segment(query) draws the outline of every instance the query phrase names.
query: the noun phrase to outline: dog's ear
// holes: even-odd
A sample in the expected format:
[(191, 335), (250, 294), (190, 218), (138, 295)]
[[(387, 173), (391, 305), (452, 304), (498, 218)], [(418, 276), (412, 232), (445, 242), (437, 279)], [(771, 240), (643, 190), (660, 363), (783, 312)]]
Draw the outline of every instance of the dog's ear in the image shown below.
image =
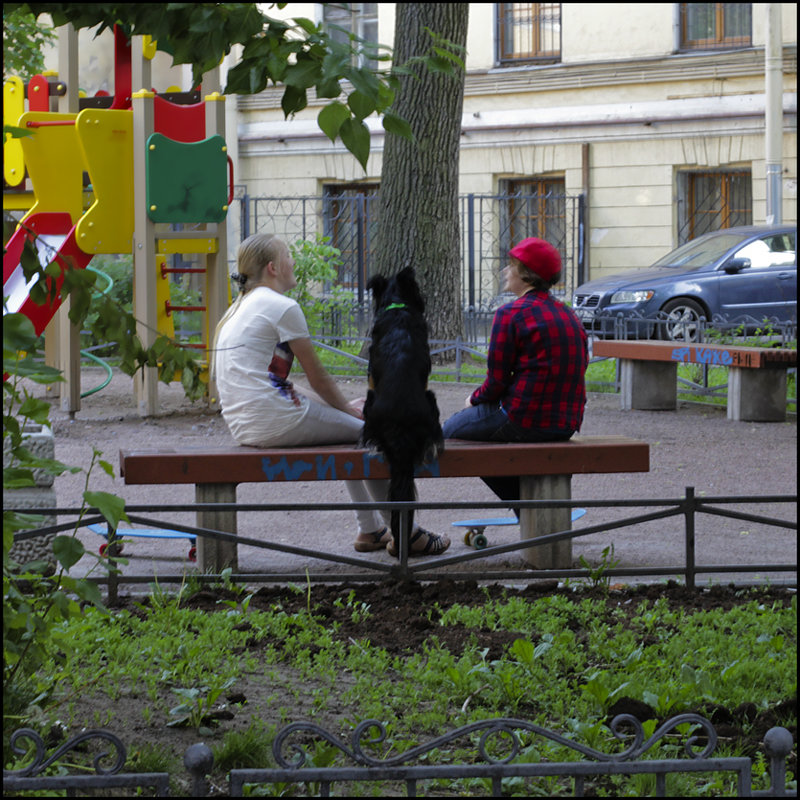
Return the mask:
[(380, 306), (382, 298), (388, 285), (388, 281), (383, 275), (378, 274), (371, 277), (367, 284), (367, 289), (372, 292), (374, 306), (376, 309)]
[(413, 267), (406, 267), (397, 274), (396, 279), (404, 302), (421, 312), (425, 310), (425, 303), (415, 277), (415, 271)]

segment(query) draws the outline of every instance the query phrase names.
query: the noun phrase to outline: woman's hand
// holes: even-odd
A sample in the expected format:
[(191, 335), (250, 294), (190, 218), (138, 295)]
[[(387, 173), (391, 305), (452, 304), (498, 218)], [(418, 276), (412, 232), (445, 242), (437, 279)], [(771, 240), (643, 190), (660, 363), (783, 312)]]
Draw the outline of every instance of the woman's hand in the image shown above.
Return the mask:
[(360, 398), (357, 398), (353, 400), (348, 402), (349, 412), (354, 416), (360, 419), (363, 419), (363, 412), (364, 400)]
[(466, 408), (468, 408), (472, 406), (471, 400), (472, 394), (471, 394), (469, 395), (468, 395), (465, 401), (464, 406)]

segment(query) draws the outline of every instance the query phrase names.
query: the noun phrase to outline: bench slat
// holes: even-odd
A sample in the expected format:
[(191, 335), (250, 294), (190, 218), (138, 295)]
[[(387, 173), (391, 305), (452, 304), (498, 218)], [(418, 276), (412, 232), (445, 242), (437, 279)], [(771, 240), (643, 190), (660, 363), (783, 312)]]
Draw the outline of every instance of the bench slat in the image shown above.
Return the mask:
[[(126, 484), (191, 484), (376, 479), (388, 479), (388, 469), (381, 456), (351, 445), (334, 445), (325, 447), (268, 449), (237, 447), (220, 449), (190, 448), (138, 451), (120, 451), (120, 472)], [(419, 478), (521, 475), (565, 475), (589, 473), (649, 472), (649, 444), (625, 436), (577, 436), (566, 442), (544, 443), (481, 443), (450, 440), (437, 462), (418, 470)]]
[(635, 360), (661, 361), (742, 368), (788, 368), (797, 366), (797, 351), (783, 348), (740, 347), (716, 344), (694, 344), (670, 342), (652, 342), (613, 340), (594, 340), (592, 347), (593, 356)]

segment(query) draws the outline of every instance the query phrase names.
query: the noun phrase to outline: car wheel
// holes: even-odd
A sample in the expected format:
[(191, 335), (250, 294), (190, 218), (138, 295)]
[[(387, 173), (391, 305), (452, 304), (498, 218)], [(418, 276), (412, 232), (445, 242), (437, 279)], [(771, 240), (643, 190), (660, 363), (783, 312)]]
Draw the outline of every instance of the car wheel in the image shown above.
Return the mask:
[(677, 298), (666, 303), (661, 310), (664, 320), (657, 328), (658, 338), (672, 341), (697, 342), (700, 336), (701, 320), (706, 321), (706, 312), (700, 304), (688, 298)]

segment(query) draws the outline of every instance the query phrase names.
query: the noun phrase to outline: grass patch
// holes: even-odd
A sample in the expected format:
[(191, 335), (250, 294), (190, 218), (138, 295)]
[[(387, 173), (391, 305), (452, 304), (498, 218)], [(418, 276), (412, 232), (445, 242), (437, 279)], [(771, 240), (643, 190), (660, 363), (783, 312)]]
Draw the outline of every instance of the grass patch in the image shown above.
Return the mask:
[[(139, 768), (175, 769), (191, 741), (205, 740), (214, 750), (216, 780), (235, 767), (272, 766), (270, 743), (282, 725), (308, 718), (347, 741), (356, 723), (368, 718), (382, 720), (388, 738), (364, 746), (376, 757), (386, 758), (468, 723), (499, 716), (516, 716), (609, 754), (622, 749), (608, 725), (622, 701), (650, 709), (643, 722), (647, 732), (671, 715), (691, 710), (710, 716), (722, 709), (739, 720), (740, 734), (725, 742), (730, 755), (753, 755), (751, 738), (759, 736), (758, 720), (771, 713), (774, 724), (796, 725), (796, 597), (778, 599), (744, 591), (732, 607), (687, 609), (664, 598), (615, 598), (607, 591), (534, 597), (472, 589), (473, 601), (453, 604), (420, 603), (414, 620), (403, 609), (392, 623), (398, 597), (390, 597), (383, 608), (344, 588), (332, 603), (318, 603), (310, 591), (277, 599), (228, 588), (209, 602), (210, 591), (199, 592), (204, 601), (158, 595), (105, 617), (91, 607), (59, 630), (67, 661), (37, 674), (40, 685), (57, 687), (36, 708), (33, 721), (48, 730), (58, 718), (72, 733), (99, 720), (126, 739)], [(668, 778), (670, 795), (697, 796), (736, 793), (732, 777), (688, 775)], [(577, 760), (580, 754), (569, 748), (522, 731), (520, 759)], [(587, 779), (586, 791), (605, 796), (640, 796), (647, 782), (641, 777)], [(503, 790), (514, 796), (569, 793), (569, 781), (555, 778), (532, 786), (530, 781), (506, 780)], [(468, 763), (475, 758), (475, 740), (453, 742), (427, 758), (432, 763)], [(379, 624), (387, 618), (398, 636), (404, 629), (427, 631), (418, 646), (401, 649), (380, 641)], [(478, 796), (491, 793), (486, 781), (471, 779), (449, 783), (448, 792)], [(339, 753), (322, 742), (310, 748), (319, 764), (334, 762)], [(648, 757), (680, 757), (676, 743), (668, 736)], [(767, 788), (767, 777), (755, 770), (755, 789)], [(374, 785), (350, 786), (348, 791), (373, 793)]]

